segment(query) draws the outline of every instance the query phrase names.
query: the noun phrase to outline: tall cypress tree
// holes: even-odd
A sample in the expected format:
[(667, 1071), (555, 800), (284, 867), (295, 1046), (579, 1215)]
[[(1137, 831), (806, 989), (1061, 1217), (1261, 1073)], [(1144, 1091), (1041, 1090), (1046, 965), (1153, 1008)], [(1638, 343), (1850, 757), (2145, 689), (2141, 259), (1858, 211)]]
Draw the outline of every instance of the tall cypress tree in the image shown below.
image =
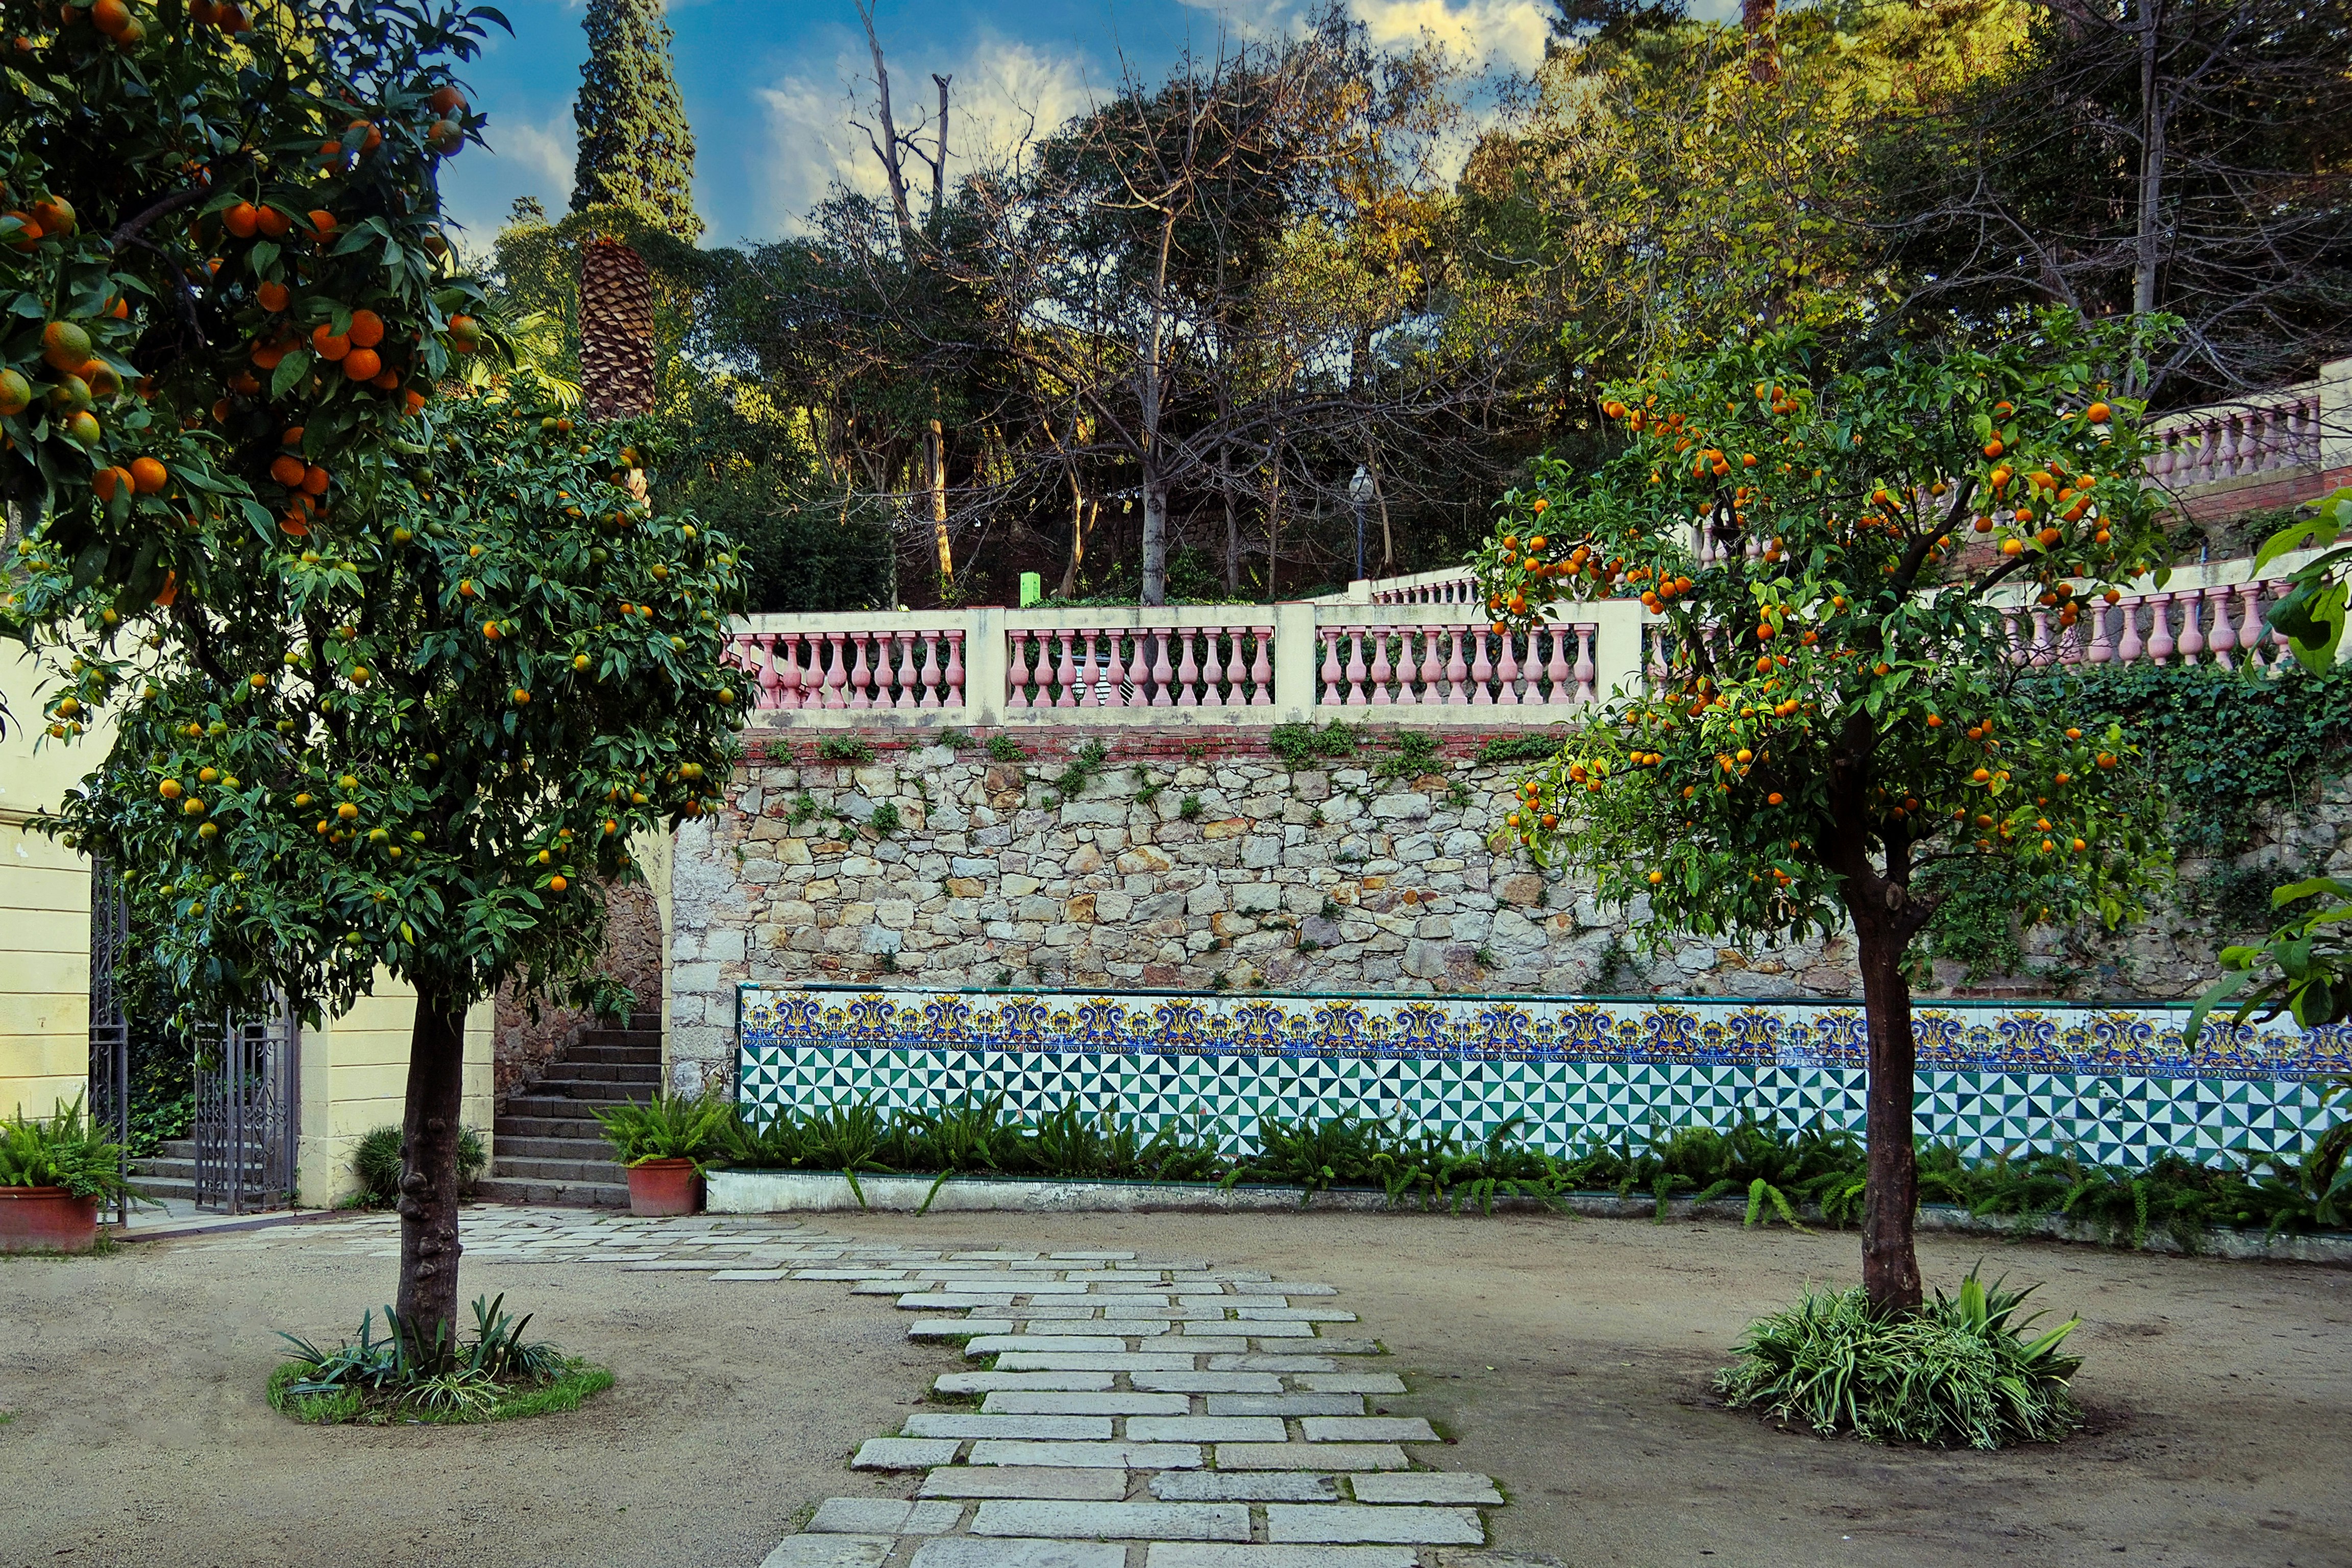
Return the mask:
[(599, 205), (626, 205), (645, 210), (664, 228), (690, 244), (699, 238), (705, 226), (694, 210), (691, 189), (695, 146), (671, 64), (672, 30), (664, 18), (663, 0), (591, 0), (583, 24), (591, 47), (574, 110), (578, 134), (578, 159), (571, 208), (574, 213)]

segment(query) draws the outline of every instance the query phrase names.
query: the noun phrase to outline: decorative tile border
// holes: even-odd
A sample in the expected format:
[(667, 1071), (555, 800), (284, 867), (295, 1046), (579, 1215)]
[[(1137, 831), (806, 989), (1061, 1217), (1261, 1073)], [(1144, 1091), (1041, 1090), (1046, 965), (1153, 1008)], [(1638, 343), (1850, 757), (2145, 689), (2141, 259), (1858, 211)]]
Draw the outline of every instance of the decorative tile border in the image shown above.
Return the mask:
[[(807, 1108), (862, 1098), (891, 1110), (919, 1110), (992, 1094), (1024, 1115), (1076, 1104), (1145, 1125), (1193, 1122), (1232, 1147), (1252, 1144), (1259, 1119), (1370, 1115), (1478, 1138), (1517, 1117), (1519, 1136), (1558, 1152), (1693, 1123), (1728, 1126), (1746, 1114), (1797, 1128), (1820, 1121), (1860, 1131), (1864, 1115), (1864, 1026), (1858, 1005), (1804, 1002), (864, 992), (744, 986), (740, 995), (739, 1097), (754, 1107)], [(2070, 1145), (2088, 1159), (2137, 1165), (2171, 1152), (2205, 1161), (2298, 1152), (2329, 1122), (2323, 1079), (2352, 1069), (2352, 1029), (2222, 1028), (2192, 1053), (2180, 1043), (2185, 1008), (1944, 1006), (1917, 1012), (1920, 1130), (1976, 1157)]]

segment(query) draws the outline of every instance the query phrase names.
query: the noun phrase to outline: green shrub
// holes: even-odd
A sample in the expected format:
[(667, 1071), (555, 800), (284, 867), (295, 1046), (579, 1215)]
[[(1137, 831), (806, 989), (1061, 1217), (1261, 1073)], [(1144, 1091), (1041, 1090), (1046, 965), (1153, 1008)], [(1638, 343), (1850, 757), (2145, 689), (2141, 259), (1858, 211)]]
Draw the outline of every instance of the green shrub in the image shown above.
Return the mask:
[[(397, 1203), (402, 1174), (403, 1130), (397, 1125), (382, 1125), (364, 1134), (353, 1150), (352, 1165), (360, 1183), (358, 1207), (390, 1207)], [(488, 1163), (488, 1152), (476, 1128), (462, 1126), (459, 1132), (457, 1171), (461, 1193), (471, 1193)]]
[(1029, 753), (1012, 735), (1000, 732), (990, 737), (986, 745), (986, 753), (992, 760), (1002, 763), (1020, 763), (1027, 760)]
[(588, 1394), (612, 1385), (611, 1373), (564, 1355), (554, 1344), (522, 1338), (531, 1315), (518, 1319), (503, 1310), (503, 1296), (474, 1300), (475, 1335), (449, 1340), (438, 1324), (431, 1340), (404, 1323), (393, 1307), (383, 1308), (387, 1332), (380, 1339), (373, 1334), (373, 1313), (364, 1313), (359, 1337), (329, 1350), (281, 1331), (293, 1352), (268, 1380), (268, 1395), (271, 1407), (305, 1423), (374, 1422), (467, 1423), (572, 1409)]
[(859, 764), (873, 763), (877, 754), (873, 746), (862, 738), (847, 735), (838, 735), (821, 738), (816, 746), (816, 756), (820, 761)]
[(45, 1121), (27, 1119), (19, 1104), (14, 1116), (0, 1126), (0, 1187), (58, 1187), (77, 1196), (112, 1201), (127, 1193), (123, 1147), (110, 1139), (100, 1126), (86, 1117), (84, 1097), (79, 1094), (71, 1103), (56, 1100), (52, 1117)]
[(1286, 766), (1294, 770), (1311, 767), (1320, 761), (1351, 758), (1357, 753), (1359, 738), (1357, 731), (1343, 721), (1334, 721), (1320, 730), (1309, 723), (1297, 722), (1275, 726), (1268, 736), (1269, 748)]
[(1802, 1425), (1825, 1436), (1846, 1431), (1866, 1439), (1993, 1448), (2024, 1440), (2054, 1441), (2081, 1424), (2068, 1384), (2082, 1362), (2061, 1348), (2080, 1320), (2072, 1319), (2029, 1341), (2025, 1336), (2039, 1315), (2019, 1319), (2018, 1310), (2033, 1288), (2013, 1291), (1982, 1284), (1972, 1270), (1953, 1300), (1940, 1293), (1916, 1315), (1883, 1316), (1874, 1313), (1861, 1287), (1831, 1295), (1807, 1291), (1798, 1305), (1751, 1323), (1742, 1342), (1740, 1361), (1718, 1373), (1714, 1386), (1734, 1408), (1759, 1408), (1773, 1421)]
[(1547, 731), (1488, 737), (1474, 758), (1477, 763), (1491, 765), (1547, 763), (1559, 754), (1562, 744), (1561, 735), (1557, 731)]
[(688, 1096), (659, 1091), (647, 1102), (625, 1101), (596, 1111), (604, 1138), (612, 1145), (620, 1163), (630, 1167), (657, 1159), (688, 1159), (700, 1166), (705, 1157), (724, 1148), (724, 1127), (734, 1114), (730, 1101), (698, 1095)]
[(887, 837), (904, 826), (896, 802), (884, 802), (875, 807), (865, 825), (879, 837)]
[(1197, 820), (1202, 814), (1204, 808), (1202, 797), (1197, 794), (1188, 794), (1180, 798), (1179, 816), (1183, 820), (1189, 822)]

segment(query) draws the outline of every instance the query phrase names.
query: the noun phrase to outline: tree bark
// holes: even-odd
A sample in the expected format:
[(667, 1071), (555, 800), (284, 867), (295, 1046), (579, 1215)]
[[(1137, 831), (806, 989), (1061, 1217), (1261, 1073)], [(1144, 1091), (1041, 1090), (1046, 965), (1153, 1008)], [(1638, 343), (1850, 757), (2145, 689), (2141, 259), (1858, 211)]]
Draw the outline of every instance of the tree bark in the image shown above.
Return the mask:
[(1914, 1223), (1917, 1203), (1914, 1104), (1916, 1054), (1908, 983), (1902, 963), (1909, 934), (1886, 911), (1874, 911), (1865, 906), (1853, 909), (1867, 1027), (1868, 1073), (1866, 1093), (1867, 1184), (1863, 1224), (1864, 1284), (1873, 1307), (1882, 1314), (1915, 1311), (1922, 1302), (1922, 1284), (1914, 1245)]
[(403, 1324), (422, 1348), (439, 1342), (445, 1353), (456, 1344), (458, 1262), (457, 1155), (460, 1132), (465, 1010), (423, 992), (417, 995), (407, 1080), (399, 1213), (402, 1224), (397, 1310)]
[(1142, 573), (1140, 604), (1150, 607), (1166, 604), (1166, 496), (1154, 451), (1147, 446), (1142, 465), (1142, 479), (1144, 514), (1141, 542)]
[(2137, 316), (2152, 312), (2157, 306), (2159, 250), (2159, 224), (2166, 146), (2166, 117), (2157, 89), (2160, 0), (2138, 0), (2142, 149), (2137, 221), (2133, 311)]
[(1230, 447), (1221, 447), (1219, 452), (1219, 488), (1223, 508), (1225, 523), (1224, 572), (1228, 597), (1237, 597), (1239, 590), (1241, 548), (1237, 510), (1230, 468)]
[(901, 153), (902, 144), (895, 125), (886, 64), (874, 21), (871, 0), (857, 0), (857, 6), (868, 40), (874, 67), (881, 134), (877, 139), (869, 132), (869, 142), (882, 164), (890, 195), (895, 223), (903, 246), (909, 246), (914, 227), (908, 201)]
[(1742, 0), (1742, 25), (1748, 58), (1748, 68), (1751, 79), (1759, 84), (1769, 84), (1778, 80), (1780, 73), (1777, 49), (1777, 0)]
[(950, 535), (942, 422), (935, 416), (930, 422), (928, 443), (930, 472), (929, 483), (938, 567), (943, 587), (953, 581), (953, 566)]

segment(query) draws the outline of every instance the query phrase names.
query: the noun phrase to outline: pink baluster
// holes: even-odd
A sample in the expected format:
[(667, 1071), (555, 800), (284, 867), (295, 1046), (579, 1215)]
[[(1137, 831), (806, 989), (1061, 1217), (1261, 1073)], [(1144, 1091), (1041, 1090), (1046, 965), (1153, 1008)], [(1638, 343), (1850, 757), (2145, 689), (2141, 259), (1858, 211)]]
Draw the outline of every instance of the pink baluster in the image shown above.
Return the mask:
[[(1516, 636), (1507, 632), (1502, 636), (1497, 669), (1498, 689), (1494, 699), (1496, 705), (1517, 705), (1521, 700), (1517, 687), (1520, 673), (1515, 652)], [(1535, 668), (1537, 631), (1531, 629), (1528, 635), (1529, 667)], [(1531, 692), (1529, 700), (1536, 700)]]
[(1201, 674), (1194, 652), (1193, 635), (1188, 630), (1181, 628), (1175, 633), (1180, 657), (1174, 671), (1178, 693), (1174, 705), (1181, 708), (1195, 707), (1199, 705), (1195, 689)]
[[(2269, 657), (2274, 672), (2284, 668), (2285, 662), (2291, 656), (2291, 639), (2283, 632), (2273, 629), (2267, 633), (2270, 647)], [(2283, 580), (2267, 585), (2273, 609), (2292, 593), (2291, 586)]]
[(1443, 635), (1450, 635), (1450, 647), (1445, 670), (1448, 684), (1446, 701), (1459, 705), (1468, 702), (1468, 695), (1464, 684), (1469, 674), (1469, 667), (1465, 659), (1462, 645), (1465, 627), (1445, 627)]
[(1100, 688), (1095, 657), (1096, 630), (1088, 628), (1075, 628), (1066, 635), (1075, 640), (1075, 652), (1070, 668), (1071, 679), (1064, 683), (1064, 691), (1072, 700), (1059, 705), (1073, 705), (1083, 708), (1100, 705)]
[(873, 635), (872, 703), (873, 708), (887, 710), (895, 706), (895, 671), (893, 634), (887, 630)]
[(2156, 593), (2145, 596), (2151, 612), (2151, 633), (2148, 644), (2148, 653), (2153, 663), (2161, 666), (2168, 664), (2173, 656), (2176, 647), (2171, 630), (2169, 607), (2175, 595), (2169, 593)]
[(1339, 629), (1332, 627), (1322, 627), (1318, 630), (1323, 645), (1324, 657), (1318, 670), (1319, 681), (1318, 705), (1340, 705), (1344, 702), (1343, 672), (1338, 651)]
[(2202, 615), (2201, 592), (2198, 590), (2175, 592), (2174, 598), (2182, 609), (2182, 626), (2177, 645), (2183, 665), (2193, 664), (2208, 646), (2200, 626)]
[(1390, 705), (1392, 700), (1390, 687), (1395, 674), (1389, 652), (1391, 635), (1385, 628), (1374, 631), (1374, 658), (1370, 668), (1371, 689), (1370, 700), (1373, 705)]
[(1032, 705), (1030, 691), (1030, 631), (1026, 628), (1016, 627), (1008, 629), (1008, 648), (1007, 669), (1008, 679), (1007, 709), (1027, 710)]
[(2266, 640), (2260, 601), (2262, 590), (2259, 584), (2249, 581), (2239, 587), (2241, 624), (2238, 640), (2240, 648), (2250, 664), (2261, 664)]
[(949, 660), (945, 674), (946, 692), (941, 706), (960, 709), (965, 705), (963, 689), (966, 670), (961, 658), (964, 633), (959, 629), (951, 629), (945, 634), (949, 653)]
[(1598, 623), (1579, 623), (1576, 627), (1579, 643), (1579, 653), (1575, 668), (1576, 699), (1580, 704), (1597, 701), (1597, 668), (1594, 654), (1594, 643), (1598, 629)]
[(1348, 628), (1349, 654), (1345, 668), (1348, 687), (1346, 706), (1368, 706), (1363, 686), (1367, 673), (1364, 658), (1364, 645), (1367, 635), (1366, 627), (1358, 626)]
[(1169, 687), (1174, 673), (1170, 658), (1169, 645), (1171, 628), (1156, 627), (1153, 631), (1154, 658), (1150, 672), (1153, 687), (1150, 707), (1160, 708), (1172, 706)]
[(2054, 662), (2055, 650), (2052, 639), (2050, 621), (2046, 608), (2037, 606), (2030, 613), (2034, 630), (2030, 661), (2037, 666), (2046, 667)]
[(915, 656), (915, 632), (908, 630), (898, 632), (897, 656), (893, 665), (894, 689), (893, 708), (914, 708), (919, 706), (919, 697), (916, 689), (919, 677), (919, 670)]
[(771, 706), (786, 710), (794, 710), (815, 703), (814, 694), (804, 697), (800, 647), (802, 641), (801, 634), (787, 633), (781, 636), (782, 658), (773, 661), (762, 679), (773, 679)]
[(1148, 637), (1144, 631), (1139, 630), (1132, 635), (1130, 658), (1129, 663), (1125, 705), (1132, 707), (1149, 706), (1150, 701), (1150, 668), (1147, 654)]
[[(1570, 686), (1571, 669), (1566, 650), (1568, 626), (1554, 625), (1550, 634), (1550, 650), (1546, 673), (1549, 682), (1549, 705), (1569, 705), (1577, 699), (1572, 696)], [(1665, 672), (1662, 660), (1657, 674), (1662, 677)]]
[(1487, 631), (1482, 627), (1470, 629), (1474, 654), (1471, 668), (1471, 701), (1473, 705), (1492, 705), (1494, 700), (1487, 686), (1495, 672), (1487, 653)]
[(2133, 595), (2122, 599), (2119, 607), (2121, 614), (2121, 638), (2116, 653), (2117, 662), (2129, 664), (2138, 659), (2143, 651), (2139, 625), (2139, 614), (2143, 602), (2140, 596)]
[(873, 707), (871, 693), (873, 672), (868, 664), (868, 655), (872, 634), (868, 632), (856, 632), (850, 635), (854, 658), (848, 679), (852, 690), (847, 706), (853, 710), (865, 710)]
[(760, 710), (776, 710), (783, 707), (783, 679), (777, 668), (775, 654), (776, 635), (769, 634), (761, 637), (762, 658), (753, 672), (757, 689), (756, 704)]
[(2109, 625), (2110, 608), (2096, 599), (2089, 601), (2084, 611), (2089, 626), (2087, 647), (2083, 649), (2083, 658), (2090, 664), (2104, 664), (2115, 661), (2116, 654), (2112, 644)]
[[(1253, 627), (1255, 647), (1250, 676), (1253, 685), (1252, 705), (1272, 705), (1274, 701), (1271, 655), (1274, 629), (1270, 625)], [(1240, 658), (1239, 640), (1237, 637), (1234, 652), (1234, 668), (1238, 671)]]
[(939, 686), (940, 672), (939, 662), (939, 635), (937, 631), (929, 631), (924, 636), (924, 651), (919, 678), (920, 697), (919, 706), (924, 709), (936, 710), (940, 706)]
[(2213, 625), (2206, 641), (2216, 664), (2225, 670), (2234, 668), (2233, 653), (2237, 646), (2237, 636), (2231, 620), (2231, 590), (2227, 586), (2209, 587), (2203, 591), (2204, 597), (2213, 607)]
[(1061, 627), (1056, 633), (1059, 649), (1059, 661), (1055, 673), (1058, 688), (1054, 702), (1055, 708), (1071, 708), (1078, 705), (1077, 673), (1073, 652), (1073, 629)]
[(2259, 469), (2266, 470), (2280, 466), (2284, 459), (2284, 449), (2279, 437), (2280, 409), (2275, 405), (2265, 405), (2260, 413), (2262, 429), (2258, 443), (2258, 460), (2255, 466)]
[(1421, 649), (1418, 675), (1419, 681), (1418, 702), (1424, 705), (1441, 704), (1444, 698), (1443, 679), (1444, 669), (1439, 649), (1443, 634), (1434, 628), (1423, 627), (1416, 633)]
[(1203, 699), (1203, 706), (1244, 706), (1246, 701), (1246, 672), (1243, 658), (1244, 627), (1234, 626), (1210, 638), (1208, 666), (1213, 671), (1217, 669), (1219, 647), (1222, 639), (1224, 654), (1222, 674), (1213, 677)]
[(826, 637), (829, 645), (830, 663), (824, 674), (824, 708), (834, 710), (844, 710), (851, 706), (843, 694), (848, 679), (848, 657), (845, 646), (848, 634), (842, 632), (828, 632)]

